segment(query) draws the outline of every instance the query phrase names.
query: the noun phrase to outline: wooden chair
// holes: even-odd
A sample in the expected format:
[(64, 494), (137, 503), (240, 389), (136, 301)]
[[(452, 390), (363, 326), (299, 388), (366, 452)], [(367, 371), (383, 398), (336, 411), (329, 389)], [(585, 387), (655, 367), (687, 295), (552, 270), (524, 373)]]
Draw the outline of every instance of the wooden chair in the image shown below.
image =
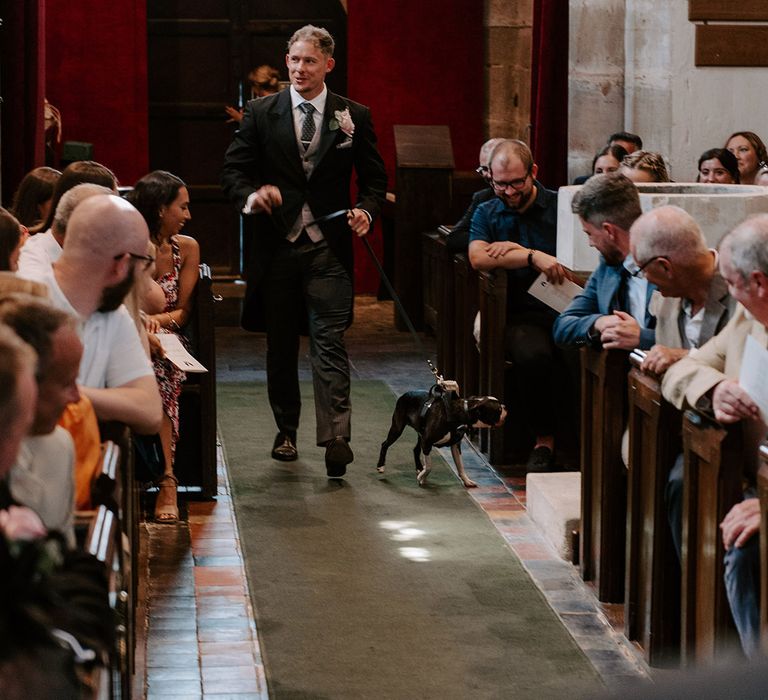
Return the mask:
[(179, 482), (179, 491), (205, 499), (213, 499), (217, 492), (216, 451), (216, 363), (215, 340), (215, 299), (212, 289), (212, 278), (210, 268), (205, 264), (201, 264), (198, 282), (195, 291), (195, 300), (193, 314), (183, 330), (190, 343), (192, 354), (208, 369), (207, 373), (188, 373), (179, 401), (180, 436), (176, 448), (174, 472)]
[(437, 368), (446, 379), (455, 379), (455, 319), (453, 311), (453, 260), (446, 247), (445, 237), (450, 229), (441, 226), (438, 230), (424, 234), (422, 256), (424, 289), (423, 287), (425, 325), (432, 331), (436, 339)]
[(682, 448), (680, 434), (682, 414), (661, 396), (659, 380), (633, 367), (628, 376), (629, 434), (625, 601), (625, 635), (642, 646), (646, 661), (653, 666), (669, 666), (679, 663), (680, 629), (680, 567), (670, 532), (664, 495), (669, 472)]
[(761, 632), (761, 644), (764, 654), (768, 654), (768, 526), (768, 445), (762, 444), (759, 452), (760, 464), (757, 476), (757, 488), (760, 501), (761, 518), (760, 525), (760, 610)]
[(470, 265), (465, 254), (454, 254), (453, 259), (454, 289), (455, 295), (454, 313), (455, 321), (456, 378), (459, 382), (461, 395), (467, 397), (478, 393), (479, 379), (479, 357), (473, 333), (474, 321), (479, 307), (477, 274)]
[(603, 602), (624, 603), (627, 475), (621, 456), (621, 443), (627, 416), (627, 386), (628, 354), (622, 351), (581, 348), (581, 454), (580, 458), (582, 478), (581, 497), (580, 568), (584, 581), (594, 581), (598, 599)]
[(682, 429), (685, 460), (682, 528), (681, 653), (683, 663), (687, 665), (711, 662), (719, 652), (737, 643), (723, 578), (724, 555), (719, 524), (732, 506), (742, 499), (742, 431), (739, 425), (726, 428), (693, 411), (686, 411)]

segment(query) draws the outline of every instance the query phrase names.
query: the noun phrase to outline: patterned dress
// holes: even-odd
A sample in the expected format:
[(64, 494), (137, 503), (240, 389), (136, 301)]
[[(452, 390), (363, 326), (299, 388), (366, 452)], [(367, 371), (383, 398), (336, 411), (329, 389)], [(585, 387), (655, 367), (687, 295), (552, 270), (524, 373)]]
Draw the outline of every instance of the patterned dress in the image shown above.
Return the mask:
[[(170, 417), (172, 425), (172, 454), (175, 454), (176, 445), (179, 435), (179, 398), (182, 384), (186, 378), (186, 373), (179, 369), (167, 359), (162, 358), (153, 360), (153, 366), (162, 400), (164, 412)], [(174, 236), (170, 240), (172, 255), (172, 270), (160, 277), (157, 282), (164, 291), (166, 300), (164, 312), (170, 312), (177, 309), (179, 293), (179, 277), (181, 266), (181, 258), (180, 249)], [(158, 333), (175, 333), (169, 328), (161, 328)], [(181, 335), (176, 333), (183, 344), (187, 345), (186, 339)]]

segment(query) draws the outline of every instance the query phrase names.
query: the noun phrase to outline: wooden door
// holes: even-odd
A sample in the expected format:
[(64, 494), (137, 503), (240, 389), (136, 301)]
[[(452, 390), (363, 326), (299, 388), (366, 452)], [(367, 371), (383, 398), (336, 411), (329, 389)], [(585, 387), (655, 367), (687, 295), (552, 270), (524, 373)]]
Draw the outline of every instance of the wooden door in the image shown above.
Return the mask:
[(338, 0), (295, 0), (289, 3), (277, 0), (147, 0), (150, 168), (168, 170), (181, 177), (189, 186), (192, 216), (188, 230), (201, 244), (201, 259), (209, 264), (216, 280), (237, 279), (243, 270), (243, 233), (240, 216), (222, 193), (219, 180), (224, 154), (237, 125), (226, 123), (225, 106), (240, 104), (250, 96), (247, 75), (251, 68), (266, 63), (278, 68), (282, 80), (287, 80), (285, 61), (286, 43), (295, 30), (308, 23), (327, 28), (335, 37), (337, 66), (328, 77), (328, 88), (344, 95), (346, 91), (346, 12)]

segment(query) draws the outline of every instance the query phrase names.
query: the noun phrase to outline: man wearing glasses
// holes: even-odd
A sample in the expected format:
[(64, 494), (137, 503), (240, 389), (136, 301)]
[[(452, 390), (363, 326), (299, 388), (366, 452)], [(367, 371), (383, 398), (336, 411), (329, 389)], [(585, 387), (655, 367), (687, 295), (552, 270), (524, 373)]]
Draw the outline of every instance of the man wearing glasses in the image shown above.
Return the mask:
[(611, 174), (594, 176), (588, 180), (572, 201), (572, 211), (578, 215), (591, 247), (597, 248), (601, 255), (600, 263), (589, 279), (582, 293), (577, 296), (555, 322), (553, 331), (555, 342), (562, 346), (590, 345), (607, 349), (631, 350), (635, 348), (648, 349), (655, 343), (655, 320), (648, 310), (648, 304), (655, 287), (644, 278), (644, 270), (636, 265), (630, 253), (629, 229), (641, 214), (640, 201), (636, 186), (623, 175)]
[(69, 220), (61, 256), (48, 270), (28, 277), (48, 285), (51, 304), (79, 318), (79, 332), (84, 348), (77, 380), (81, 393), (90, 398), (98, 419), (123, 421), (137, 433), (152, 434), (159, 430), (162, 417), (162, 405), (152, 365), (142, 346), (136, 326), (122, 302), (134, 284), (135, 275), (153, 262), (152, 257), (146, 253), (149, 243), (149, 233), (143, 217), (132, 205), (115, 195), (98, 194), (88, 198), (76, 207)]
[(490, 162), (491, 156), (495, 147), (505, 139), (499, 138), (492, 138), (485, 142), (480, 150), (476, 171), (484, 180), (488, 187), (478, 191), (473, 194), (470, 204), (447, 238), (446, 243), (448, 251), (452, 253), (466, 252), (468, 247), (471, 221), (475, 211), (481, 204), (495, 197), (495, 190), (491, 187)]
[(491, 182), (496, 196), (478, 207), (472, 218), (470, 233), (469, 258), (473, 268), (481, 271), (505, 269), (508, 274), (506, 353), (514, 365), (520, 388), (527, 401), (525, 416), (531, 433), (535, 436), (535, 443), (527, 464), (527, 471), (551, 471), (554, 467), (554, 428), (556, 420), (553, 409), (553, 398), (562, 394), (562, 383), (557, 381), (561, 361), (552, 340), (552, 324), (556, 316), (553, 310), (528, 294), (528, 289), (542, 271), (551, 283), (561, 283), (566, 276), (566, 271), (555, 258), (556, 242), (557, 194), (544, 188), (536, 179), (537, 169), (527, 144), (517, 140), (505, 140), (496, 146), (490, 160)]

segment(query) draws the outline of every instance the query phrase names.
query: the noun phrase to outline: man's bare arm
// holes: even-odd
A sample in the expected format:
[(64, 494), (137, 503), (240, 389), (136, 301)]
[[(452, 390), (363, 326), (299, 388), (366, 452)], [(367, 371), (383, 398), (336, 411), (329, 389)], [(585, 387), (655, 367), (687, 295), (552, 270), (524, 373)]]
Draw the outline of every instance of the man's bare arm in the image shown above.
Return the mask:
[(117, 387), (101, 388), (80, 387), (80, 391), (90, 399), (99, 420), (116, 420), (127, 424), (131, 429), (140, 434), (148, 434), (157, 433), (160, 429), (163, 413), (162, 402), (154, 376), (143, 376)]

